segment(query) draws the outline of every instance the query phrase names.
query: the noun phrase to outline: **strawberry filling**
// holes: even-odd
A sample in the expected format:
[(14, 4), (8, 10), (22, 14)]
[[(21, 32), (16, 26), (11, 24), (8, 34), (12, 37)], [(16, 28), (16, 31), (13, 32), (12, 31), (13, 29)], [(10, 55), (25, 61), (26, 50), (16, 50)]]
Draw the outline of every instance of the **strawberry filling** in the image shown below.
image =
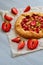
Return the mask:
[(43, 28), (43, 24), (39, 27), (42, 28)]
[(24, 30), (29, 30), (28, 26), (24, 25)]
[(31, 17), (29, 15), (25, 17), (28, 19)]
[(35, 19), (38, 19), (39, 15), (38, 17), (38, 14), (34, 14), (31, 16)]
[(36, 21), (34, 19), (30, 24), (30, 25), (35, 26), (36, 25)]
[[(32, 14), (34, 15), (30, 16), (29, 15), (24, 18), (21, 23), (22, 28), (26, 31), (28, 30), (35, 31), (37, 33), (39, 33), (40, 30), (43, 29), (43, 16), (39, 16), (38, 14)], [(31, 17), (32, 17), (32, 18), (31, 19)]]
[(35, 30), (38, 34), (39, 32), (39, 28), (36, 28)]
[(29, 21), (27, 20), (29, 19), (25, 18), (21, 21), (25, 23)]
[(43, 19), (41, 19), (40, 23), (43, 23)]

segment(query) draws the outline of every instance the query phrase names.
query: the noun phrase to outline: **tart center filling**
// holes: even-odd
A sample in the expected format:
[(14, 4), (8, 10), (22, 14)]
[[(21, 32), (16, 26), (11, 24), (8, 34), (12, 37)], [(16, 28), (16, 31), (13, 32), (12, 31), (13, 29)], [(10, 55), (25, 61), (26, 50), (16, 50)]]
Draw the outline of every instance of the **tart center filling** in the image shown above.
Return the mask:
[(29, 15), (22, 19), (21, 25), (24, 30), (27, 31), (34, 31), (38, 33), (39, 33), (39, 31), (43, 29), (43, 16), (41, 16), (37, 14), (32, 14), (32, 16)]

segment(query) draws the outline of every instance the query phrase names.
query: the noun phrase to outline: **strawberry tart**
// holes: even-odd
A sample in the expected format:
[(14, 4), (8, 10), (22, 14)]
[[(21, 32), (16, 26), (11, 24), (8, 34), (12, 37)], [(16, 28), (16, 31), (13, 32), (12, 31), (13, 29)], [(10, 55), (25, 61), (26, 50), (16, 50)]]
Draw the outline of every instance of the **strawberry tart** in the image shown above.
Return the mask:
[(14, 26), (15, 32), (16, 30), (16, 33), (23, 37), (28, 39), (29, 38), (42, 38), (43, 36), (43, 13), (37, 12), (33, 12), (29, 11), (31, 12), (26, 12), (20, 15), (16, 21)]

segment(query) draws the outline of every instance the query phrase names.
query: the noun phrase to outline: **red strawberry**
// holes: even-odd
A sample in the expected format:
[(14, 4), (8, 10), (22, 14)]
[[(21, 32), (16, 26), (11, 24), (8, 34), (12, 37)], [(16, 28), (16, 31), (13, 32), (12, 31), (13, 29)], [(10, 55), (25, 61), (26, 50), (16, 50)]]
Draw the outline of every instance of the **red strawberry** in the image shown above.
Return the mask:
[(43, 19), (42, 20), (41, 18), (40, 23), (43, 23)]
[(11, 12), (16, 15), (18, 14), (18, 11), (15, 7), (11, 9)]
[(8, 15), (5, 14), (4, 17), (6, 20), (11, 21), (13, 18)]
[(41, 24), (40, 28), (43, 28), (43, 24)]
[(38, 14), (34, 14), (31, 16), (35, 19), (39, 19), (39, 18)]
[(11, 24), (7, 22), (3, 22), (2, 25), (2, 30), (5, 32), (9, 32), (11, 28)]
[(27, 45), (28, 49), (32, 50), (37, 48), (38, 44), (38, 40), (36, 39), (29, 39), (27, 43)]
[(29, 29), (27, 25), (25, 23), (23, 26), (24, 30), (28, 30)]
[(37, 18), (40, 20), (43, 18), (40, 16)]
[(28, 15), (25, 17), (28, 19), (31, 17)]
[(24, 22), (21, 22), (21, 26), (25, 25), (24, 24)]
[(29, 19), (25, 18), (21, 21), (25, 23), (29, 21), (27, 20)]
[(30, 11), (31, 7), (29, 6), (27, 6), (24, 10), (24, 12), (26, 12)]
[(11, 41), (14, 42), (19, 43), (21, 39), (19, 36), (17, 37), (12, 39)]
[(30, 24), (33, 26), (37, 25), (36, 24), (36, 21), (34, 19)]
[(43, 16), (41, 16), (38, 18), (40, 22), (41, 23), (43, 24)]
[(18, 46), (18, 50), (23, 49), (25, 45), (25, 42), (24, 41), (20, 41), (19, 45)]
[(27, 18), (24, 18), (21, 23), (22, 27), (26, 30), (28, 29), (28, 25), (27, 27), (25, 23), (29, 21), (28, 20)]
[(39, 32), (39, 28), (36, 28), (35, 30), (38, 34)]
[(35, 16), (36, 21), (38, 18), (38, 16)]

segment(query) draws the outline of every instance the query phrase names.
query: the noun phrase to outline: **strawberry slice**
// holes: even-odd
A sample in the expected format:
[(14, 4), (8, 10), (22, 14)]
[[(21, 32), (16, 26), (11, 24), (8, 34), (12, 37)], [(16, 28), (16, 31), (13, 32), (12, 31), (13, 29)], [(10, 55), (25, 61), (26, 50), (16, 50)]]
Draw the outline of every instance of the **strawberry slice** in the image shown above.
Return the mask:
[(41, 20), (42, 18), (40, 15), (38, 19)]
[(37, 13), (35, 16), (35, 19), (38, 19), (39, 17), (39, 15)]
[(39, 32), (39, 28), (36, 28), (35, 30), (38, 34)]
[(31, 17), (28, 15), (25, 17), (28, 19)]
[(22, 27), (26, 26), (25, 23), (29, 21), (28, 20), (27, 18), (24, 18), (21, 23)]
[(9, 32), (11, 28), (11, 24), (8, 22), (3, 22), (2, 25), (2, 30), (5, 32)]
[(43, 23), (43, 16), (40, 16), (38, 17), (39, 21)]
[(37, 48), (38, 46), (38, 40), (36, 39), (30, 39), (27, 41), (27, 45), (28, 49), (33, 50)]
[(18, 50), (20, 50), (24, 48), (25, 44), (25, 42), (24, 41), (20, 41), (19, 45), (18, 46)]
[(43, 28), (43, 24), (41, 24), (40, 28)]
[(23, 27), (24, 23), (25, 22), (21, 22), (21, 26)]
[(31, 16), (35, 19), (38, 19), (39, 18), (38, 14), (34, 14)]
[(27, 20), (29, 19), (25, 18), (21, 21), (25, 23), (29, 21)]
[(11, 12), (16, 15), (18, 14), (18, 11), (15, 7), (11, 9)]
[(42, 20), (41, 18), (40, 23), (43, 23), (43, 19)]
[(28, 26), (25, 24), (23, 26), (24, 30), (29, 30)]
[(36, 21), (34, 19), (30, 24), (33, 26), (37, 25), (36, 24)]
[(21, 39), (19, 36), (17, 37), (12, 39), (11, 41), (14, 42), (19, 43)]
[(31, 7), (29, 6), (27, 6), (24, 10), (24, 12), (26, 12), (30, 11)]
[(8, 15), (5, 14), (4, 17), (6, 20), (11, 21), (13, 18)]

